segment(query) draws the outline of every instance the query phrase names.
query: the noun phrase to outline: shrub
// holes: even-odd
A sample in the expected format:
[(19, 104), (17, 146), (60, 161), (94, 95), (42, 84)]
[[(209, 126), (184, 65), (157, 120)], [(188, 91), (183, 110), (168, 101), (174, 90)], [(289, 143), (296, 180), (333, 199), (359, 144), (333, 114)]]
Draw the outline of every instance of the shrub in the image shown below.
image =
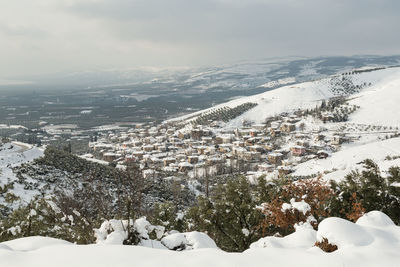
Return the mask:
[[(294, 232), (295, 228), (294, 229), (295, 224), (304, 223), (308, 222), (309, 223), (316, 227), (316, 223), (329, 216), (329, 206), (334, 195), (333, 191), (320, 177), (313, 179), (305, 179), (297, 181), (291, 181), (282, 187), (280, 192), (268, 203), (263, 203), (260, 208), (264, 215), (264, 219), (259, 226), (263, 231), (264, 234), (278, 232), (282, 235), (286, 235)], [(306, 210), (299, 210), (293, 207), (296, 202), (309, 205)]]

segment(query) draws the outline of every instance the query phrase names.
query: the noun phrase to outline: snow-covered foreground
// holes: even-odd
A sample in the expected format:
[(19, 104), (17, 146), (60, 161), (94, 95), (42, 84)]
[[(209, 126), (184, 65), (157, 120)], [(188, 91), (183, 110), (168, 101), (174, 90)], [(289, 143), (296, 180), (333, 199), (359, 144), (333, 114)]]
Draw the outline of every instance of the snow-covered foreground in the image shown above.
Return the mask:
[[(291, 266), (381, 266), (390, 267), (399, 266), (400, 258), (400, 227), (394, 225), (392, 221), (383, 213), (377, 211), (373, 211), (366, 214), (355, 223), (334, 217), (326, 219), (320, 223), (318, 231), (314, 231), (306, 226), (298, 226), (295, 233), (284, 238), (272, 237), (266, 237), (253, 244), (250, 249), (242, 253), (227, 253), (215, 248), (203, 248), (180, 252), (156, 249), (139, 246), (107, 245), (103, 244), (89, 245), (75, 245), (62, 240), (43, 237), (31, 237), (0, 243), (0, 260), (1, 266), (13, 267), (22, 266), (38, 267), (89, 266), (103, 267), (134, 266), (169, 266), (173, 267), (186, 266)], [(320, 241), (325, 238), (338, 247), (338, 250), (332, 253), (326, 253), (313, 245), (316, 241)]]

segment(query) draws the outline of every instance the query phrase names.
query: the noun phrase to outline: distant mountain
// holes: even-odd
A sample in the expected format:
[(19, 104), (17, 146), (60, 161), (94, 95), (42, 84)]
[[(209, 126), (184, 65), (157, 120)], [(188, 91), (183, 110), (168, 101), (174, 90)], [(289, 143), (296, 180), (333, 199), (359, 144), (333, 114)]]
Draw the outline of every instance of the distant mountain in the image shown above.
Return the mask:
[(71, 86), (105, 87), (109, 86), (148, 83), (161, 84), (172, 84), (200, 89), (224, 88), (239, 89), (253, 89), (272, 81), (276, 81), (280, 79), (295, 78), (297, 82), (300, 82), (323, 77), (327, 75), (331, 75), (343, 70), (357, 68), (364, 66), (387, 66), (400, 64), (400, 56), (367, 56), (333, 57), (322, 57), (312, 58), (298, 57), (276, 58), (267, 59), (256, 61), (244, 61), (234, 64), (224, 66), (191, 68), (187, 67), (165, 68), (154, 68), (150, 67), (126, 69), (121, 70), (117, 69), (97, 71), (88, 71), (69, 73), (60, 73), (30, 77), (19, 77), (19, 79), (28, 80), (38, 85)]
[(400, 64), (400, 56), (353, 56), (351, 57), (334, 57), (302, 58), (298, 57), (269, 59), (254, 61), (245, 61), (225, 66), (196, 68), (148, 68), (117, 70), (92, 71), (63, 74), (46, 75), (38, 77), (14, 77), (15, 80), (30, 80), (32, 84), (1, 86), (0, 107), (6, 110), (0, 113), (0, 122), (10, 124), (18, 124), (30, 127), (35, 126), (42, 120), (55, 124), (65, 123), (76, 124), (80, 127), (87, 128), (108, 124), (121, 123), (131, 123), (166, 120), (215, 106), (231, 100), (266, 92), (285, 85), (289, 85), (326, 78), (335, 74), (345, 72), (362, 67), (379, 67), (396, 66)]

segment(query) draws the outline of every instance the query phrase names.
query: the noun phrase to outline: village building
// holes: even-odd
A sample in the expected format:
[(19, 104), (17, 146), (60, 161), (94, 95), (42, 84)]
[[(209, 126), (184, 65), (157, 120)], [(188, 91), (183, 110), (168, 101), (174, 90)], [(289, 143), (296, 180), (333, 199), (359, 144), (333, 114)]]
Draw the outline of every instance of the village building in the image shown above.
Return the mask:
[(303, 156), (306, 152), (306, 150), (304, 146), (303, 146), (296, 145), (291, 147), (291, 152), (293, 156)]
[(281, 130), (280, 130), (276, 128), (270, 128), (270, 133), (272, 137), (277, 137), (281, 135)]
[(241, 141), (235, 141), (234, 140), (233, 145), (239, 147), (244, 147), (245, 146), (245, 142)]
[(174, 163), (176, 162), (176, 158), (172, 157), (168, 157), (163, 159), (164, 166), (169, 166)]
[(197, 156), (188, 156), (188, 162), (191, 164), (197, 164), (199, 161), (199, 157)]
[(213, 140), (212, 137), (206, 136), (204, 136), (200, 139), (202, 140), (202, 144), (204, 145), (208, 145), (212, 144)]
[(103, 160), (106, 161), (111, 162), (115, 160), (116, 160), (122, 156), (121, 154), (110, 152), (106, 152), (108, 153), (104, 153), (103, 156)]
[(293, 172), (293, 169), (289, 166), (278, 166), (277, 170), (278, 169), (279, 176), (284, 176), (289, 174)]
[(300, 139), (302, 140), (296, 140), (296, 145), (305, 147), (309, 147), (309, 141), (304, 139)]
[(345, 138), (343, 136), (339, 135), (334, 135), (333, 137), (332, 135), (331, 144), (334, 145), (341, 145), (345, 140)]
[(283, 123), (280, 128), (280, 129), (282, 132), (286, 132), (287, 133), (292, 132), (296, 130), (296, 125), (292, 123)]
[(266, 125), (264, 124), (254, 124), (252, 127), (257, 130), (260, 131), (264, 130), (266, 127)]
[(321, 150), (317, 152), (317, 155), (319, 159), (324, 159), (328, 157), (329, 156), (328, 152), (324, 150)]
[(143, 159), (144, 153), (143, 151), (133, 151), (132, 153), (132, 157), (138, 160), (139, 160)]
[(274, 165), (266, 164), (261, 164), (259, 165), (258, 166), (258, 171), (263, 172), (273, 172), (275, 170), (275, 166)]
[(335, 117), (331, 112), (325, 112), (321, 114), (321, 119), (324, 123), (326, 122), (333, 121)]
[(152, 145), (146, 145), (142, 147), (142, 150), (146, 152), (150, 152), (154, 150), (154, 146)]
[(268, 161), (272, 164), (279, 165), (281, 164), (283, 158), (283, 154), (281, 153), (269, 153), (267, 157), (268, 157)]

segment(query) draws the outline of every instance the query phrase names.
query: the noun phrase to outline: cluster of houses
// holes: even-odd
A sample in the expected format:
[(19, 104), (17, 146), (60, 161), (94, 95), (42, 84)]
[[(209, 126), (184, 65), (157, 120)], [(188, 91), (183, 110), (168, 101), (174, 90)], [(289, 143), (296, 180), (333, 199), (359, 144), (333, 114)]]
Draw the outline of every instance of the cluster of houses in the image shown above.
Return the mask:
[(286, 175), (291, 173), (295, 165), (314, 158), (325, 158), (343, 142), (346, 141), (346, 137), (341, 135), (327, 136), (324, 129), (314, 130), (307, 130), (301, 117), (293, 114), (284, 114), (268, 120), (263, 124), (255, 124), (249, 127), (243, 127), (229, 130), (219, 127), (217, 122), (208, 126), (194, 125), (179, 127), (173, 123), (156, 125), (148, 124), (139, 124), (129, 130), (116, 132), (110, 132), (95, 142), (88, 143), (93, 157), (120, 165), (139, 164), (146, 178), (162, 173), (183, 174), (194, 178), (199, 177), (232, 173), (259, 174), (273, 173), (277, 175)]

